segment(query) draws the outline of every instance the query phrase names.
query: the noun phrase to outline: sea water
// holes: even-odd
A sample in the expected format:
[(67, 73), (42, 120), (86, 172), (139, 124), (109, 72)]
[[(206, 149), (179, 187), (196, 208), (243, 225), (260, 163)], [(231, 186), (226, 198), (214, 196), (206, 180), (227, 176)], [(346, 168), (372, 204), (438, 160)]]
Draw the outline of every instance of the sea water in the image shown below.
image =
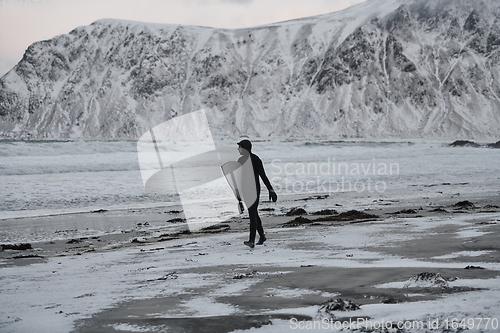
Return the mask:
[[(446, 142), (373, 142), (353, 141), (349, 142), (265, 141), (255, 141), (253, 152), (260, 156), (264, 163), (268, 176), (281, 199), (290, 195), (310, 194), (341, 195), (345, 193), (354, 193), (361, 197), (380, 197), (390, 192), (392, 196), (404, 196), (409, 188), (422, 186), (429, 187), (446, 184), (463, 186), (462, 191), (494, 191), (499, 184), (500, 150), (487, 148), (451, 147)], [(149, 193), (145, 190), (138, 162), (136, 141), (0, 141), (0, 219), (84, 212), (102, 209), (124, 209), (174, 204), (177, 200), (173, 195)], [(200, 194), (200, 200), (209, 199), (218, 193), (220, 184)], [(235, 141), (216, 141), (217, 146), (237, 147)]]

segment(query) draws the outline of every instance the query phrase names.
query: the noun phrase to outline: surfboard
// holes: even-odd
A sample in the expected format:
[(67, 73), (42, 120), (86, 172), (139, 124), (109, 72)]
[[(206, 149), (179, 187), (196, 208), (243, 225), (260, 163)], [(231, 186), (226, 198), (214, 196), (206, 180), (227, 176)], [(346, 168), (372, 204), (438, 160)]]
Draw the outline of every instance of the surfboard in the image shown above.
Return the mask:
[(257, 199), (257, 190), (251, 160), (249, 157), (246, 162), (242, 164), (236, 161), (231, 161), (227, 162), (221, 166), (222, 171), (238, 202), (238, 209), (241, 215), (245, 209), (243, 202), (247, 208), (253, 205)]

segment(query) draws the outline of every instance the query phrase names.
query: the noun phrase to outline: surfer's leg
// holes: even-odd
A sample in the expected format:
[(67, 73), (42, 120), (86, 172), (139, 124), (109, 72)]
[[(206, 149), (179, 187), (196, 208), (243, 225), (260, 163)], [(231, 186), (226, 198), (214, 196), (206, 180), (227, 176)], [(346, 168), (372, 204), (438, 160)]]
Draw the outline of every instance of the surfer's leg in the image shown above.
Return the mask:
[(258, 215), (257, 231), (259, 234), (259, 241), (255, 244), (260, 245), (262, 245), (267, 240), (264, 233), (264, 229), (263, 229), (261, 220), (259, 216)]
[(256, 229), (261, 239), (265, 238), (264, 233), (263, 227), (262, 226), (262, 222), (259, 215), (258, 216), (258, 211), (257, 213), (257, 220)]
[[(256, 234), (260, 224), (260, 229), (263, 229), (262, 228), (258, 214), (257, 204), (255, 204), (248, 208), (248, 209), (250, 221), (250, 229), (249, 242), (254, 243)], [(259, 233), (260, 235), (260, 230)]]

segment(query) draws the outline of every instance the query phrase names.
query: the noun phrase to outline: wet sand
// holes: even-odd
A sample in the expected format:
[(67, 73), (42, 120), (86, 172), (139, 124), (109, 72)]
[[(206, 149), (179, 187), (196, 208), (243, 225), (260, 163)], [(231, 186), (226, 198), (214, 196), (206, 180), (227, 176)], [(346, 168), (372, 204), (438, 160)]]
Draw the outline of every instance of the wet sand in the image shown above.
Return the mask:
[[(375, 314), (365, 311), (375, 306), (414, 304), (423, 309), (429, 305), (425, 301), (441, 301), (459, 293), (464, 299), (487, 288), (480, 284), (453, 285), (452, 281), (489, 281), (500, 277), (500, 210), (497, 196), (460, 198), (446, 198), (431, 202), (375, 201), (362, 211), (378, 217), (337, 221), (332, 213), (328, 221), (314, 221), (324, 216), (314, 215), (312, 210), (301, 216), (311, 221), (289, 228), (283, 226), (298, 216), (286, 216), (291, 207), (305, 207), (312, 200), (321, 206), (319, 196), (291, 198), (286, 209), (277, 209), (263, 203), (261, 212), (268, 238), (266, 244), (250, 250), (241, 243), (247, 238), (248, 218), (235, 217), (218, 226), (190, 233), (183, 222), (164, 224), (179, 215), (175, 209), (166, 210), (161, 208), (129, 212), (95, 212), (73, 216), (77, 225), (88, 219), (111, 220), (121, 218), (121, 231), (75, 238), (71, 231), (57, 233), (59, 239), (32, 243), (33, 250), (6, 250), (1, 252), (2, 268), (13, 269), (9, 281), (26, 270), (14, 271), (26, 266), (55, 265), (54, 259), (62, 258), (100, 262), (95, 258), (124, 252), (131, 264), (120, 261), (122, 277), (108, 281), (102, 280), (103, 285), (125, 280), (129, 288), (160, 290), (155, 297), (137, 292), (121, 292), (109, 295), (112, 300), (99, 311), (75, 312), (65, 308), (62, 302), (52, 308), (47, 300), (33, 305), (47, 308), (52, 316), (63, 317), (73, 325), (72, 332), (125, 332), (142, 331), (165, 332), (230, 332), (239, 330), (276, 328), (276, 332), (287, 331), (290, 320), (313, 321), (321, 304), (331, 299), (348, 299), (362, 307), (360, 311), (336, 312), (336, 318), (374, 318)], [(405, 282), (423, 272), (436, 273), (450, 281), (450, 287), (439, 288), (434, 285), (405, 288), (379, 288), (383, 284)], [(29, 318), (20, 312), (15, 319), (3, 317), (0, 328), (16, 333)], [(500, 301), (489, 300), (494, 303), (462, 314), (468, 316), (478, 311), (490, 316), (499, 316)], [(91, 284), (78, 290), (82, 297), (73, 297), (72, 304), (101, 293), (106, 298), (105, 291), (96, 292)], [(67, 216), (43, 218), (53, 220), (55, 233)], [(41, 275), (39, 280), (58, 282), (55, 269), (54, 274)], [(345, 206), (323, 207), (342, 213), (349, 209)], [(97, 281), (108, 276), (93, 268), (91, 274), (98, 274)], [(490, 292), (493, 298), (500, 295), (496, 290)], [(478, 303), (471, 303), (471, 307), (478, 307)], [(413, 319), (411, 313), (405, 319)]]

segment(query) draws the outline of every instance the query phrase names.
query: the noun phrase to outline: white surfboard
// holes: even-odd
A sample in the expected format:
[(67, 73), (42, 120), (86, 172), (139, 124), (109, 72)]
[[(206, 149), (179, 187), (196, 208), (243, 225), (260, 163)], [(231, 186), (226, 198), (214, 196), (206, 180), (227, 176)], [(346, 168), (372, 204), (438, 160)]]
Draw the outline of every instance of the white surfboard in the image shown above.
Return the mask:
[(252, 163), (249, 157), (244, 164), (242, 164), (236, 161), (231, 161), (226, 163), (221, 166), (223, 173), (235, 196), (238, 201), (240, 215), (244, 210), (243, 202), (247, 208), (253, 205), (257, 199), (257, 192), (255, 178)]

